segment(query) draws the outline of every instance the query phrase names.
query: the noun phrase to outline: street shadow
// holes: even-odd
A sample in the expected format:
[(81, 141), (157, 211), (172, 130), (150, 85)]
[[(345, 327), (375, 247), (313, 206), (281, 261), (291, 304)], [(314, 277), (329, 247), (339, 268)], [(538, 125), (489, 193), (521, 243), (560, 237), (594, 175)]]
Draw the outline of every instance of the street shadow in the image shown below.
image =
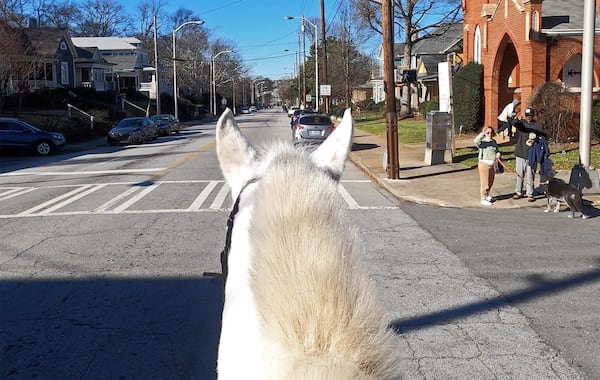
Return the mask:
[(26, 379), (214, 379), (223, 300), (221, 279), (212, 277), (151, 279), (103, 278), (87, 280), (46, 280), (40, 281), (10, 280), (0, 281), (0, 351), (0, 377)]
[(531, 287), (527, 288), (482, 301), (405, 319), (401, 319), (391, 322), (390, 326), (396, 333), (400, 334), (450, 322), (463, 319), (470, 316), (511, 305), (516, 307), (518, 304), (526, 302), (530, 299), (549, 296), (553, 294), (566, 291), (572, 288), (584, 286), (596, 282), (600, 281), (600, 269), (594, 269), (594, 270), (583, 272), (557, 280), (551, 280), (537, 274), (526, 276), (531, 283)]
[(369, 143), (353, 143), (351, 150), (352, 151), (358, 151), (374, 149), (381, 147), (377, 144)]

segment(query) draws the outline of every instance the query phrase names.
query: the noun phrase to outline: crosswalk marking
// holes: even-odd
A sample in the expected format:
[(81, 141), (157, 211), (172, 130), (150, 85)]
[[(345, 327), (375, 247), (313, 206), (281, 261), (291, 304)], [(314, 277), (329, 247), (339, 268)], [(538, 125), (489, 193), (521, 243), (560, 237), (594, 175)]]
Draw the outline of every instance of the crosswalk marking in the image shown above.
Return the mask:
[(139, 190), (139, 188), (137, 187), (131, 187), (126, 191), (122, 193), (111, 199), (95, 209), (94, 212), (105, 212), (111, 207), (116, 204), (123, 199), (128, 197), (131, 194)]
[(341, 183), (338, 183), (337, 189), (348, 205), (350, 209), (357, 209), (361, 207), (358, 204), (343, 186)]
[(218, 181), (210, 181), (208, 184), (188, 208), (190, 210), (199, 210), (201, 207), (218, 183)]
[[(172, 213), (201, 212), (216, 212), (229, 210), (232, 205), (225, 205), (230, 195), (230, 187), (222, 180), (185, 180), (183, 181), (158, 181), (152, 182), (147, 186), (142, 186), (138, 183), (130, 182), (120, 182), (96, 184), (56, 185), (44, 187), (0, 187), (0, 219), (24, 217), (49, 216), (119, 214)], [(190, 197), (190, 204), (181, 208), (147, 209), (133, 209), (131, 207), (160, 187), (181, 185), (192, 185), (194, 189), (200, 184), (205, 184), (196, 197), (193, 193), (181, 193), (184, 198), (179, 198), (179, 203)], [(360, 205), (342, 183), (370, 183), (370, 181), (342, 181), (338, 186), (338, 191), (350, 210), (368, 210), (397, 209), (398, 207), (387, 202), (380, 206)], [(23, 211), (10, 211), (3, 215), (2, 211), (4, 206), (8, 210), (12, 210), (20, 204), (30, 206), (28, 198), (19, 201), (19, 196), (25, 196), (35, 190), (40, 192), (49, 191), (55, 192), (64, 188), (65, 193), (28, 208)], [(66, 209), (67, 206), (95, 193), (100, 194), (93, 200), (99, 200), (109, 194), (110, 198), (99, 206), (92, 206), (89, 210), (81, 209), (81, 204), (86, 205), (85, 201), (74, 208)], [(164, 194), (169, 194), (172, 188), (167, 187), (151, 197), (145, 204), (153, 204), (158, 200), (158, 204), (169, 207), (170, 198), (164, 198)], [(108, 193), (103, 189), (111, 189)]]
[(210, 206), (211, 211), (212, 210), (216, 210), (221, 209), (224, 202), (226, 198), (230, 191), (230, 189), (227, 183), (224, 183), (221, 189)]
[(61, 202), (42, 211), (40, 214), (48, 214), (63, 207), (76, 201), (96, 191), (101, 189), (107, 185), (103, 184), (99, 184), (85, 190)]
[(4, 191), (0, 193), (0, 202), (11, 198), (19, 196), (32, 191), (36, 189), (32, 187), (16, 187), (18, 188), (7, 189)]
[(117, 213), (122, 211), (128, 208), (134, 204), (159, 186), (160, 185), (156, 183), (151, 185), (150, 185), (139, 192), (127, 201), (122, 204), (114, 209), (113, 212)]
[(67, 193), (42, 203), (24, 211), (18, 214), (21, 216), (25, 216), (33, 213), (39, 210), (43, 209), (64, 199), (66, 199), (86, 190), (93, 185), (83, 185)]

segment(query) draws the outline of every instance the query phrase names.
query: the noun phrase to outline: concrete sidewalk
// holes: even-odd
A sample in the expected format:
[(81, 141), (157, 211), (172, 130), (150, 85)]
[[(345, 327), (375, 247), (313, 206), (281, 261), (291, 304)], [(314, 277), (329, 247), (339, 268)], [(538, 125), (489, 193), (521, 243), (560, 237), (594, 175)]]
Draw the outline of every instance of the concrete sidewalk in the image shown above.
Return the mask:
[[(515, 183), (514, 174), (509, 173), (497, 174), (492, 190), (492, 195), (496, 200), (492, 206), (484, 206), (480, 205), (479, 186), (479, 176), (477, 170), (469, 168), (459, 163), (431, 165), (425, 164), (425, 144), (399, 144), (400, 179), (396, 180), (388, 179), (388, 175), (384, 168), (384, 155), (386, 151), (387, 143), (385, 138), (370, 134), (359, 129), (355, 129), (353, 150), (350, 155), (351, 160), (383, 187), (399, 199), (418, 203), (461, 208), (467, 207), (512, 209), (513, 208), (540, 208), (546, 206), (546, 201), (543, 195), (536, 196), (536, 202), (529, 202), (524, 198), (517, 200), (511, 199), (514, 193)], [(472, 136), (456, 138), (455, 143), (457, 148), (470, 146), (474, 147)], [(584, 200), (588, 201), (595, 205), (600, 205), (600, 194), (584, 194)], [(558, 171), (556, 176), (568, 182), (571, 171)], [(538, 175), (535, 181), (539, 181)]]

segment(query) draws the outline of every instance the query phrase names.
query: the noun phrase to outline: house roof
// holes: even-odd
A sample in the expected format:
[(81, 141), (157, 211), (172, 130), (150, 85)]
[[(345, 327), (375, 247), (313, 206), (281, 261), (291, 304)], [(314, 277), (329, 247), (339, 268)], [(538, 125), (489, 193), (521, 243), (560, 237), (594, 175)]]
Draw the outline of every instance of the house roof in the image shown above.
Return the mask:
[(77, 58), (74, 60), (78, 63), (91, 63), (95, 65), (110, 67), (114, 65), (106, 61), (101, 55), (96, 48), (89, 48), (75, 47), (77, 54)]
[[(550, 35), (565, 34), (581, 34), (583, 30), (584, 9), (582, 0), (544, 0), (542, 4), (542, 32)], [(600, 24), (600, 20), (597, 13), (596, 18), (596, 32)]]
[(111, 37), (71, 37), (72, 41), (75, 46), (80, 47), (95, 47), (101, 50), (136, 50), (141, 42), (141, 41), (136, 38), (131, 37), (127, 38)]
[(463, 24), (462, 23), (450, 23), (441, 25), (422, 37), (413, 44), (412, 51), (413, 55), (438, 54), (446, 54), (458, 51), (462, 51), (463, 29)]
[(34, 49), (35, 53), (41, 56), (48, 57), (56, 56), (60, 44), (63, 40), (67, 44), (72, 53), (75, 54), (75, 49), (68, 38), (64, 29), (52, 28), (24, 28), (22, 30), (27, 39), (30, 46)]

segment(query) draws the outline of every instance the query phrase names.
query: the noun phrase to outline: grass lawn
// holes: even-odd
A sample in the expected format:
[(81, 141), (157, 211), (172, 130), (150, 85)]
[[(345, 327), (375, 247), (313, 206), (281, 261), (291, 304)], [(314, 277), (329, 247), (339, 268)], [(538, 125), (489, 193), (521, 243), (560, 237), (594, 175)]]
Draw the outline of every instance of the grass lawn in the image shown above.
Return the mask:
[[(550, 150), (550, 156), (555, 170), (571, 170), (579, 161), (579, 151), (577, 143), (569, 143), (565, 144), (551, 144), (549, 148)], [(398, 121), (398, 131), (399, 143), (404, 144), (424, 143), (426, 138), (426, 123), (425, 119), (406, 119)], [(366, 132), (376, 135), (385, 137), (386, 133), (386, 123), (384, 117), (372, 115), (363, 115), (356, 118), (356, 127)], [(459, 148), (455, 150), (453, 162), (460, 163), (472, 168), (477, 167), (477, 160), (478, 150), (474, 145), (471, 147)], [(501, 138), (496, 140), (498, 141), (502, 155), (502, 161), (513, 171), (515, 166), (514, 146), (507, 143), (502, 143)], [(590, 164), (596, 168), (600, 168), (600, 144), (596, 143), (591, 150)], [(468, 137), (472, 139), (476, 136), (472, 134)]]

